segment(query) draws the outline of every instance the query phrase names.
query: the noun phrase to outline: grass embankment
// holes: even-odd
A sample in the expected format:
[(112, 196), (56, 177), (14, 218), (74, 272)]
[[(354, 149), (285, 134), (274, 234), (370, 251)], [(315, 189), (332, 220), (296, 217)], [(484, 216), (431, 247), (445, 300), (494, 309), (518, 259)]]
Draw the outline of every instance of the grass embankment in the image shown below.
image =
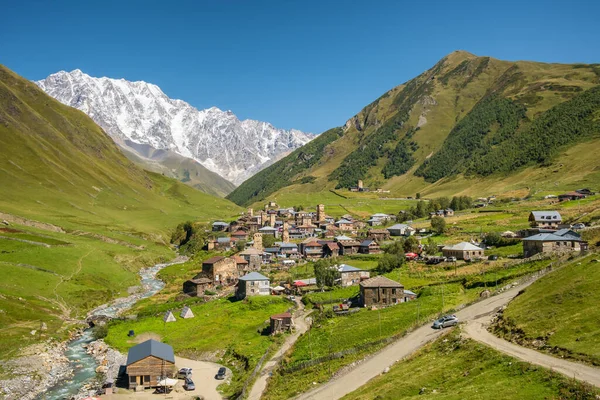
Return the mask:
[(578, 262), (574, 262), (547, 276), (543, 277), (527, 288), (525, 292), (510, 303), (499, 322), (493, 326), (495, 333), (518, 343), (558, 355), (600, 366), (600, 304), (600, 271), (597, 253)]
[[(48, 337), (64, 339), (72, 318), (82, 317), (89, 309), (126, 293), (128, 287), (138, 284), (136, 272), (142, 267), (173, 258), (175, 254), (168, 246), (170, 232), (178, 223), (188, 220), (207, 222), (212, 219), (229, 218), (242, 210), (231, 202), (208, 195), (161, 175), (144, 171), (125, 158), (114, 142), (84, 113), (62, 104), (48, 96), (33, 83), (0, 66), (0, 213), (0, 221), (7, 220), (10, 226), (0, 226), (21, 232), (0, 232), (1, 236), (37, 243), (0, 239), (0, 269), (3, 277), (0, 287), (0, 360), (17, 355), (20, 347)], [(49, 328), (42, 335), (29, 333), (41, 326), (41, 322), (46, 322)]]
[(509, 400), (534, 399), (576, 399), (594, 398), (598, 391), (543, 368), (519, 361), (469, 339), (461, 339), (458, 328), (418, 352), (409, 359), (393, 366), (387, 374), (377, 377), (356, 391), (344, 397), (343, 400), (376, 399), (442, 399), (447, 400), (478, 399), (483, 400), (500, 398)]
[(161, 305), (149, 306), (143, 309), (144, 314), (136, 320), (116, 321), (110, 324), (106, 340), (108, 344), (124, 352), (137, 343), (139, 339), (131, 339), (127, 335), (132, 328), (138, 338), (147, 338), (154, 337), (173, 346), (175, 353), (190, 358), (219, 360), (233, 369), (233, 380), (231, 385), (224, 388), (224, 393), (228, 395), (238, 394), (247, 378), (263, 355), (279, 339), (260, 334), (269, 325), (268, 320), (270, 315), (284, 312), (293, 306), (291, 302), (279, 297), (269, 296), (250, 297), (243, 301), (234, 301), (230, 298), (216, 300), (201, 304), (192, 304), (191, 309), (195, 316), (191, 319), (179, 319), (180, 308), (176, 303), (171, 306), (177, 321), (165, 324), (162, 319), (165, 308)]
[[(386, 275), (404, 284), (405, 288), (416, 292), (419, 296), (416, 301), (401, 304), (378, 311), (363, 309), (355, 313), (344, 316), (328, 318), (324, 316), (317, 317), (309, 334), (301, 336), (270, 380), (264, 398), (270, 400), (290, 398), (309, 388), (314, 382), (321, 383), (326, 382), (339, 369), (360, 359), (384, 347), (389, 339), (401, 335), (410, 329), (434, 318), (441, 313), (476, 300), (482, 290), (495, 288), (496, 276), (499, 283), (510, 282), (522, 275), (539, 270), (548, 265), (551, 261), (538, 261), (505, 268), (500, 264), (496, 264), (497, 275), (490, 273), (480, 274), (480, 270), (473, 270), (469, 273), (461, 273), (453, 282), (454, 271), (439, 267), (430, 269), (412, 263)], [(309, 294), (306, 302), (327, 302), (334, 297), (347, 298), (350, 294), (359, 292), (356, 287), (335, 289), (331, 292)], [(493, 268), (495, 264), (489, 264), (486, 268)], [(467, 269), (471, 266), (462, 266)]]

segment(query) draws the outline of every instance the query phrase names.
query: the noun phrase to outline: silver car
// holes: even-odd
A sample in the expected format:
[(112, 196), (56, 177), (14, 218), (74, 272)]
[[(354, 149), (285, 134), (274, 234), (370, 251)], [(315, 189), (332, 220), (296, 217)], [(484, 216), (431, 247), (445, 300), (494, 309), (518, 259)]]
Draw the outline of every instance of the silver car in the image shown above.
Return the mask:
[(447, 315), (433, 322), (432, 328), (437, 329), (441, 329), (443, 328), (457, 325), (459, 322), (458, 318), (454, 315)]

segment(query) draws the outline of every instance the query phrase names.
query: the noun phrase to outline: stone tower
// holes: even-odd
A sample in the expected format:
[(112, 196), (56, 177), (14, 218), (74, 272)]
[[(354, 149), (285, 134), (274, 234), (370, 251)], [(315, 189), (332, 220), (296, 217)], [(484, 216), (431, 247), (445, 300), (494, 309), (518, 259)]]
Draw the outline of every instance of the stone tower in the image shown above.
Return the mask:
[(262, 251), (264, 250), (263, 245), (262, 237), (262, 233), (254, 233), (253, 238), (253, 247), (257, 250)]
[(253, 208), (248, 208), (247, 210), (247, 214), (249, 217), (253, 217), (254, 215)]
[(276, 218), (276, 214), (268, 214), (268, 216), (269, 226), (273, 227), (275, 226)]
[(357, 185), (359, 190), (363, 189), (363, 182), (362, 180), (358, 180), (358, 185)]
[(317, 205), (317, 214), (316, 219), (317, 217), (317, 222), (321, 222), (325, 220), (325, 208), (324, 204), (321, 204)]
[(284, 221), (283, 224), (282, 240), (284, 243), (288, 243), (289, 241), (289, 226), (287, 221)]

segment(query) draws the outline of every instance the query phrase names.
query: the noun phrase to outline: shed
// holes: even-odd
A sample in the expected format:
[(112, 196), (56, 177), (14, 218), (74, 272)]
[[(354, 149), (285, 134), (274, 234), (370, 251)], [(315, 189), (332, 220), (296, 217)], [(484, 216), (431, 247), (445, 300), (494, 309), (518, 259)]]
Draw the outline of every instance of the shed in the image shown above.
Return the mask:
[(190, 318), (194, 318), (194, 315), (190, 307), (189, 306), (185, 306), (182, 310), (180, 314), (180, 317), (186, 319)]
[(153, 340), (148, 340), (129, 349), (126, 366), (126, 372), (128, 376), (129, 389), (135, 389), (139, 386), (144, 388), (157, 387), (160, 380), (164, 377), (171, 376), (175, 370), (175, 358), (172, 346)]
[(163, 320), (165, 323), (170, 322), (175, 322), (176, 320), (176, 319), (171, 311), (167, 311), (164, 316), (163, 319)]
[(293, 325), (292, 316), (289, 312), (284, 312), (286, 313), (277, 314), (270, 316), (270, 331), (272, 335), (291, 330)]

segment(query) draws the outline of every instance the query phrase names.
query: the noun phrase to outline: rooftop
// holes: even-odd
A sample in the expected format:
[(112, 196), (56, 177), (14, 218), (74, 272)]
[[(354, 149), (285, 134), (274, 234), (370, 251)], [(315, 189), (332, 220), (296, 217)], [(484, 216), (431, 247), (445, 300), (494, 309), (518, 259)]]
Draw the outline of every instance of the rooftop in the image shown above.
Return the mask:
[(553, 220), (557, 222), (558, 222), (562, 221), (562, 217), (558, 211), (532, 211), (531, 213), (533, 216), (536, 222), (543, 221)]
[(340, 264), (338, 267), (338, 271), (343, 273), (348, 272), (353, 272), (362, 271), (364, 270), (345, 264)]
[(130, 365), (147, 357), (152, 356), (174, 363), (175, 362), (173, 348), (169, 345), (151, 339), (141, 343), (129, 349), (127, 360), (127, 365)]
[(469, 251), (482, 251), (483, 249), (468, 242), (462, 242), (455, 245), (450, 246), (446, 246), (442, 249), (448, 250)]
[(224, 259), (226, 257), (220, 256), (215, 256), (203, 261), (203, 264), (213, 264)]
[(239, 280), (246, 281), (259, 281), (264, 280), (268, 281), (270, 279), (257, 272), (250, 272), (250, 273), (239, 278)]
[(376, 276), (378, 277), (371, 278), (364, 281), (360, 282), (360, 286), (367, 288), (377, 288), (381, 287), (390, 288), (404, 288), (404, 286), (399, 283), (392, 280), (383, 276)]

